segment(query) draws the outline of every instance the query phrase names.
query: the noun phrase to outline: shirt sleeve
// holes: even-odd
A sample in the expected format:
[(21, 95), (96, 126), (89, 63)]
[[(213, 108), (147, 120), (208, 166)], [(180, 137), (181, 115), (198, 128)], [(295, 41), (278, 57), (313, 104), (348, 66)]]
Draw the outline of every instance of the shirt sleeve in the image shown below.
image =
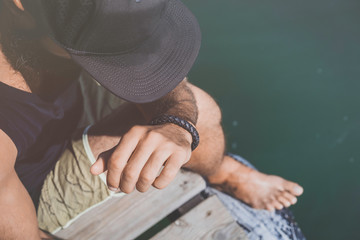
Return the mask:
[(44, 126), (49, 119), (48, 114), (44, 114), (44, 110), (38, 108), (32, 104), (27, 102), (5, 101), (0, 97), (0, 127), (11, 139), (14, 143), (18, 151), (18, 157), (25, 153), (29, 148), (31, 146), (35, 143), (37, 138), (41, 133)]
[(21, 130), (20, 126), (18, 126), (18, 120), (16, 117), (16, 113), (2, 107), (0, 107), (0, 129), (4, 131), (14, 143), (18, 151), (18, 156), (21, 156), (24, 151), (25, 151), (27, 143), (26, 136), (26, 134), (22, 133)]

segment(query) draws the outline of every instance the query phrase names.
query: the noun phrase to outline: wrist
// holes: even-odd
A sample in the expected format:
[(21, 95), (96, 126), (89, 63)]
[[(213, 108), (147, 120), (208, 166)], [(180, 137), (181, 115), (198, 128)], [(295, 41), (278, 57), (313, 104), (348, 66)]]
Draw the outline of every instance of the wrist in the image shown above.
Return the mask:
[(182, 128), (188, 132), (191, 136), (191, 148), (193, 152), (199, 144), (199, 139), (200, 141), (199, 135), (194, 125), (191, 123), (183, 119), (176, 116), (164, 114), (157, 117), (150, 122), (150, 125), (160, 125), (170, 123), (174, 124)]
[(182, 134), (185, 138), (187, 142), (191, 145), (193, 140), (192, 141), (192, 136), (190, 132), (189, 132), (183, 128), (175, 124), (171, 123), (166, 123), (166, 125), (168, 125), (172, 127), (173, 128), (179, 129), (177, 130), (182, 133)]

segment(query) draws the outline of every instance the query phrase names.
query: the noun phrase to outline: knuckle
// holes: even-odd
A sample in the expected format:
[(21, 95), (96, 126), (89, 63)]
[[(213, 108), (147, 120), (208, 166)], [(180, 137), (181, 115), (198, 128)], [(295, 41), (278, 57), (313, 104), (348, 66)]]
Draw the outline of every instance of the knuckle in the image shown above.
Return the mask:
[(135, 133), (139, 133), (143, 131), (143, 127), (138, 125), (136, 125), (132, 127), (129, 132)]
[(172, 170), (173, 171), (167, 170), (169, 171), (164, 171), (161, 175), (162, 179), (166, 181), (169, 181), (170, 180), (175, 176), (176, 172)]
[(142, 174), (139, 179), (139, 182), (143, 183), (142, 184), (151, 182), (153, 180), (151, 174), (145, 173), (147, 174)]
[(163, 146), (165, 145), (161, 145), (161, 146), (157, 148), (154, 152), (153, 156), (154, 162), (154, 164), (161, 164), (167, 160), (172, 153), (173, 151), (170, 149)]
[(111, 170), (116, 171), (121, 171), (122, 167), (122, 166), (121, 162), (117, 161), (109, 161), (109, 166), (107, 167)]
[[(166, 142), (162, 145), (163, 150), (164, 149), (177, 149), (179, 146), (178, 145), (171, 141), (168, 141)], [(173, 150), (175, 151), (177, 150)]]
[(130, 181), (136, 178), (136, 175), (134, 171), (131, 171), (131, 169), (126, 169), (122, 174), (122, 179), (125, 181)]
[[(172, 168), (180, 168), (182, 165), (189, 161), (190, 157), (190, 155), (189, 155), (185, 152), (180, 152), (182, 153), (177, 152), (179, 153), (175, 153), (174, 156), (172, 163), (173, 164)], [(175, 169), (177, 170), (179, 169)]]
[(161, 134), (157, 132), (152, 131), (148, 133), (148, 139), (155, 140), (161, 139), (162, 138), (162, 134)]
[(189, 151), (178, 151), (174, 154), (176, 154), (176, 158), (180, 161), (183, 162), (188, 159), (189, 155), (191, 155), (187, 152)]

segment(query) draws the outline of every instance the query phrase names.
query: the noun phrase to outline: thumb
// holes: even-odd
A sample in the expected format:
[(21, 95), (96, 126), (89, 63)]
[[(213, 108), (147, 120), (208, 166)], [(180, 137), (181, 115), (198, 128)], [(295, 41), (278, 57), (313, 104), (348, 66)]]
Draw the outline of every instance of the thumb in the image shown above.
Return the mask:
[(107, 169), (107, 163), (110, 158), (112, 154), (115, 149), (115, 147), (107, 151), (101, 153), (95, 163), (91, 166), (90, 170), (91, 174), (96, 175), (98, 175), (106, 171)]

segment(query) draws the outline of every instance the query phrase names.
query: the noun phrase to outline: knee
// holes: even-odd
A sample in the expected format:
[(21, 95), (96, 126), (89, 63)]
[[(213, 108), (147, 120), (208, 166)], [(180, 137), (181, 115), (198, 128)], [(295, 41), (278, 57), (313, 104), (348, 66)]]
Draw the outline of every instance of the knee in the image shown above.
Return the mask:
[(193, 93), (195, 97), (198, 109), (198, 120), (197, 125), (202, 125), (204, 124), (208, 126), (216, 126), (221, 125), (222, 117), (221, 109), (214, 99), (207, 93), (203, 90), (197, 87), (190, 83), (187, 83), (189, 87)]
[(225, 148), (225, 139), (221, 124), (222, 118), (221, 109), (213, 98), (209, 94), (197, 87), (189, 83), (188, 85), (195, 97), (198, 109), (198, 119), (196, 127), (200, 135), (200, 143), (197, 149), (193, 152), (190, 160), (184, 167), (192, 170), (204, 176), (213, 174), (219, 167), (223, 159)]

